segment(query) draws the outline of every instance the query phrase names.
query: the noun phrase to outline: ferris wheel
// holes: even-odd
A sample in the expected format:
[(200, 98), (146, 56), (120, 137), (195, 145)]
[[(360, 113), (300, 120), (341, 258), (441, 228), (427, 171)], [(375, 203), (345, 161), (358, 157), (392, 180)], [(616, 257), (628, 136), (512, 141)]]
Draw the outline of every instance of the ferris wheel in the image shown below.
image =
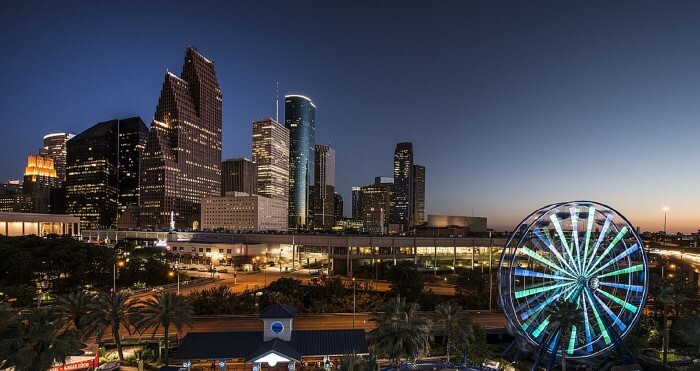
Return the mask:
[[(589, 359), (606, 353), (614, 347), (618, 347), (640, 318), (647, 294), (648, 264), (642, 241), (630, 223), (619, 213), (606, 205), (587, 201), (577, 201), (548, 205), (534, 212), (524, 219), (513, 232), (503, 251), (498, 272), (499, 300), (507, 319), (508, 331), (515, 336), (519, 349), (539, 350), (541, 354), (560, 356), (563, 347), (568, 359)], [(547, 308), (561, 300), (575, 302), (582, 316), (579, 326), (573, 326), (568, 337), (564, 339), (559, 325), (551, 321)]]

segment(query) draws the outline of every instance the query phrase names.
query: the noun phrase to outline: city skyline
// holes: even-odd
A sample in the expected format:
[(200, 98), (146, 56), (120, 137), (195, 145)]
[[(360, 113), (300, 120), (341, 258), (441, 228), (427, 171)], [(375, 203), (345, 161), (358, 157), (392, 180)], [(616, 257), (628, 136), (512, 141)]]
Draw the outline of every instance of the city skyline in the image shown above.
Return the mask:
[[(191, 44), (214, 61), (224, 96), (222, 158), (250, 157), (251, 121), (275, 115), (276, 81), (280, 83), (279, 96), (298, 94), (311, 97), (318, 108), (316, 143), (330, 143), (337, 153), (336, 191), (350, 201), (351, 187), (369, 185), (375, 176), (391, 176), (393, 147), (400, 142), (413, 141), (416, 159), (427, 168), (426, 214), (488, 216), (491, 229), (511, 230), (529, 211), (551, 203), (581, 199), (599, 201), (618, 210), (643, 230), (663, 230), (665, 205), (669, 207), (667, 231), (695, 232), (700, 224), (695, 212), (700, 203), (696, 185), (700, 181), (690, 166), (700, 155), (693, 138), (699, 133), (700, 75), (695, 70), (700, 54), (692, 45), (700, 34), (698, 5), (691, 3), (636, 3), (510, 4), (502, 6), (479, 3), (406, 4), (395, 2), (356, 5), (308, 3), (298, 9), (279, 1), (264, 6), (212, 3), (211, 9), (186, 10), (181, 2), (165, 6), (168, 16), (179, 22), (191, 17), (196, 27), (154, 30), (150, 21), (164, 4), (95, 4), (72, 2), (60, 4), (11, 4), (0, 18), (11, 52), (2, 57), (4, 87), (0, 91), (0, 110), (6, 121), (0, 145), (0, 176), (3, 181), (21, 177), (27, 155), (36, 154), (44, 135), (55, 132), (80, 133), (95, 123), (115, 117), (139, 116), (150, 124), (165, 68), (177, 72), (184, 48)], [(106, 27), (118, 18), (135, 27)], [(346, 202), (345, 216), (350, 216), (350, 202)], [(262, 16), (270, 22), (258, 24)]]

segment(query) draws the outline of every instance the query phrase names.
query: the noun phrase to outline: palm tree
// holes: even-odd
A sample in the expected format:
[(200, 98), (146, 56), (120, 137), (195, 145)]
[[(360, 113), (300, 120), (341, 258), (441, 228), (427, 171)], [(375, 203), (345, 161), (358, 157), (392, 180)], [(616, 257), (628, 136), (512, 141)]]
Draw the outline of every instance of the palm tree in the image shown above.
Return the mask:
[(34, 308), (25, 318), (19, 317), (12, 318), (4, 324), (3, 338), (0, 342), (0, 361), (0, 369), (12, 366), (17, 370), (47, 370), (55, 363), (64, 363), (67, 358), (82, 347), (80, 341), (82, 334), (76, 329), (61, 330), (64, 322), (61, 314), (52, 308)]
[(153, 326), (153, 337), (161, 325), (163, 326), (165, 337), (165, 359), (167, 364), (169, 345), (169, 328), (172, 324), (177, 328), (178, 332), (183, 332), (183, 325), (193, 327), (193, 322), (192, 318), (193, 310), (192, 306), (182, 296), (169, 292), (164, 292), (146, 300), (140, 310), (141, 319), (138, 323), (138, 327), (143, 331)]
[(573, 326), (581, 327), (580, 325), (583, 321), (583, 314), (582, 309), (578, 307), (577, 303), (562, 299), (547, 309), (547, 313), (552, 324), (559, 326), (561, 333), (560, 341), (561, 357), (561, 362), (562, 370), (566, 371), (566, 343), (571, 336), (571, 331)]
[(397, 297), (384, 303), (383, 312), (374, 314), (372, 320), (377, 323), (377, 327), (369, 332), (368, 339), (375, 350), (385, 356), (399, 368), (399, 363), (402, 359), (411, 360), (429, 353), (432, 337), (430, 320), (415, 317), (419, 307), (417, 303), (406, 303), (405, 298)]
[(437, 323), (442, 325), (446, 345), (447, 361), (451, 362), (450, 352), (453, 344), (461, 341), (468, 344), (473, 336), (470, 316), (462, 310), (461, 306), (453, 302), (445, 302), (437, 305), (435, 309), (438, 319)]
[(95, 332), (98, 343), (101, 340), (107, 328), (110, 328), (116, 345), (120, 361), (124, 360), (119, 331), (121, 325), (131, 334), (131, 329), (135, 327), (135, 323), (138, 312), (138, 301), (131, 300), (131, 295), (125, 291), (117, 292), (103, 292), (87, 305), (90, 312), (81, 319), (84, 323), (86, 331), (86, 336)]
[(78, 291), (76, 292), (72, 292), (66, 295), (57, 296), (55, 302), (57, 310), (59, 310), (63, 315), (65, 322), (66, 329), (68, 329), (71, 323), (76, 329), (83, 331), (84, 329), (84, 324), (81, 319), (89, 312), (88, 305), (93, 298), (91, 295), (87, 294), (83, 291)]

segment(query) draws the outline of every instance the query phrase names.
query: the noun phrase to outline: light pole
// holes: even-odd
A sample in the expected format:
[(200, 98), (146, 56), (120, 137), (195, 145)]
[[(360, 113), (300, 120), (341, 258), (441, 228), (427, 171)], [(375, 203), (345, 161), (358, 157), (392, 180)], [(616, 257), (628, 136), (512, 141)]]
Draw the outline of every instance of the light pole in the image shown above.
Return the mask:
[(667, 224), (667, 212), (669, 211), (669, 207), (663, 207), (662, 209), (664, 212), (664, 226), (663, 233), (664, 231), (663, 238), (663, 245), (666, 246), (666, 236), (667, 230), (666, 232)]
[(356, 280), (353, 276), (352, 280), (353, 286), (353, 329), (355, 329), (355, 325), (356, 307)]
[(180, 293), (180, 275), (178, 272), (174, 272), (172, 270), (169, 274), (171, 277), (175, 275), (177, 276), (177, 294), (179, 297)]
[(123, 261), (119, 261), (114, 264), (113, 277), (113, 292), (116, 293), (116, 278), (117, 266), (122, 267), (124, 266), (124, 262)]

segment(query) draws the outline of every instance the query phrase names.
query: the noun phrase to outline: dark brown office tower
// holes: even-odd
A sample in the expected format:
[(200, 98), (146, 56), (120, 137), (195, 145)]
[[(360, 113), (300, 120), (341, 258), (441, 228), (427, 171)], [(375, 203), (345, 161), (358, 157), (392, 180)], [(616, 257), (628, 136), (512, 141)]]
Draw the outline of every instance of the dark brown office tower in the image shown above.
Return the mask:
[(313, 211), (313, 223), (314, 229), (321, 230), (329, 230), (335, 226), (335, 150), (328, 145), (320, 145), (315, 145), (314, 178), (314, 184), (311, 193), (312, 197), (311, 208)]
[(234, 191), (246, 193), (250, 195), (254, 195), (257, 194), (258, 170), (257, 165), (250, 160), (245, 158), (237, 158), (233, 159), (225, 160), (222, 164), (221, 196), (225, 196), (225, 193)]
[(163, 228), (169, 225), (171, 211), (174, 212), (176, 227), (199, 228), (200, 200), (205, 197), (219, 196), (221, 192), (222, 99), (213, 63), (190, 47), (186, 52), (181, 78), (167, 71), (149, 135), (142, 165), (140, 221), (141, 227)]
[(412, 221), (413, 225), (422, 225), (425, 221), (425, 184), (426, 180), (425, 175), (425, 166), (419, 165), (413, 165), (413, 185), (412, 189), (413, 193), (413, 216)]
[(138, 206), (139, 202), (139, 183), (141, 159), (148, 136), (148, 128), (140, 117), (134, 117), (125, 119), (119, 121), (119, 154), (118, 173), (119, 195), (119, 214), (123, 212), (130, 206)]
[(344, 204), (343, 199), (341, 195), (337, 193), (335, 193), (335, 215), (336, 223), (344, 218), (344, 212), (343, 207), (344, 209)]
[(361, 188), (362, 198), (363, 224), (363, 231), (371, 233), (385, 233), (390, 220), (390, 211), (392, 207), (393, 194), (395, 193), (393, 178), (375, 177), (375, 183)]

